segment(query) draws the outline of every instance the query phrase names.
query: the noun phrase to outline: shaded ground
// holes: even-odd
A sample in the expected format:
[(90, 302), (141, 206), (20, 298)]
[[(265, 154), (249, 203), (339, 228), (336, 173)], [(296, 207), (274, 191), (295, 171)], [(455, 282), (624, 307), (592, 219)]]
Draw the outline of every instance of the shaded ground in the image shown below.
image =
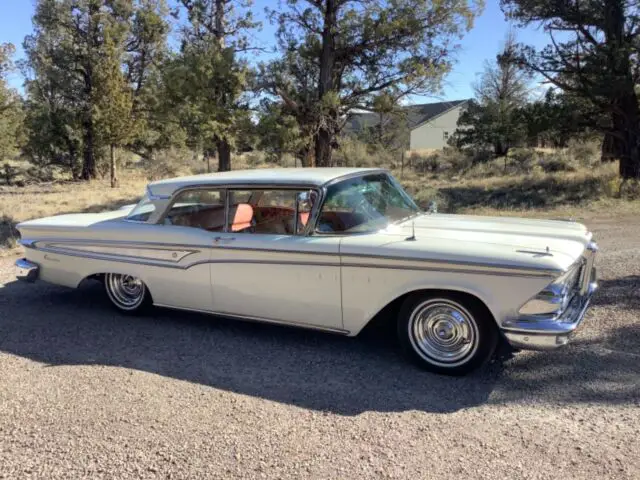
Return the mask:
[(523, 352), (512, 358), (500, 359), (481, 372), (465, 378), (447, 378), (418, 371), (400, 356), (394, 341), (382, 331), (371, 330), (356, 339), (163, 310), (145, 318), (129, 318), (111, 311), (98, 284), (88, 283), (75, 291), (39, 283), (28, 286), (14, 281), (10, 258), (0, 262), (0, 477), (66, 478), (83, 476), (113, 478), (381, 478), (639, 478), (640, 465), (640, 225), (625, 219), (608, 219), (592, 224), (602, 251), (599, 260), (602, 287), (573, 345), (553, 352)]

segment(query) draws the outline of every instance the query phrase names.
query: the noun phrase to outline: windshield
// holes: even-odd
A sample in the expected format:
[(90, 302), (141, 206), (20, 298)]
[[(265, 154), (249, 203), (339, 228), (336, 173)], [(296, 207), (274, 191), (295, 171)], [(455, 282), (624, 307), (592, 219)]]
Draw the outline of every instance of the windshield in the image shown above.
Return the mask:
[(352, 178), (339, 182), (328, 187), (326, 199), (319, 216), (317, 231), (321, 233), (355, 233), (372, 231), (384, 228), (389, 224), (400, 222), (420, 213), (420, 209), (396, 181), (389, 175), (382, 173)]
[(133, 209), (126, 218), (132, 221), (145, 222), (149, 219), (151, 215), (155, 210), (155, 205), (149, 198), (146, 194)]

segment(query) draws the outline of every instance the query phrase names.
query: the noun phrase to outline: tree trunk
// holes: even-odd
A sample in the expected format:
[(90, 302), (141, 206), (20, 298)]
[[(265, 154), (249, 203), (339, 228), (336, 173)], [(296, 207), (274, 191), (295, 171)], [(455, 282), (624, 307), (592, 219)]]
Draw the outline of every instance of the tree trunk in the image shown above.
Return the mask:
[(327, 167), (331, 165), (332, 159), (332, 147), (331, 149), (332, 134), (330, 130), (326, 128), (321, 128), (316, 135), (315, 148), (315, 166), (320, 167)]
[(216, 9), (215, 14), (215, 36), (221, 48), (224, 48), (225, 44), (225, 6), (228, 0), (215, 0)]
[[(322, 49), (320, 59), (320, 66), (318, 90), (318, 98), (322, 104), (325, 94), (335, 91), (335, 86), (333, 81), (336, 56), (335, 35), (335, 30), (337, 19), (336, 0), (325, 0), (325, 5), (322, 38)], [(331, 165), (332, 149), (332, 142), (334, 134), (333, 129), (334, 113), (330, 107), (329, 111), (325, 111), (321, 120), (318, 131), (315, 137), (315, 166), (322, 167)], [(325, 104), (323, 110), (327, 108)]]
[(117, 168), (115, 150), (115, 145), (111, 143), (110, 148), (110, 172), (111, 188), (119, 187), (119, 181), (117, 177)]
[(229, 143), (225, 140), (221, 140), (217, 142), (218, 164), (218, 172), (231, 171), (231, 149)]
[(89, 180), (97, 178), (97, 168), (95, 156), (94, 141), (94, 127), (92, 119), (90, 118), (84, 122), (83, 145), (83, 165), (81, 177), (84, 180)]
[(625, 30), (626, 16), (625, 10), (626, 6), (624, 0), (609, 0), (606, 4), (604, 33), (607, 46), (607, 64), (610, 74), (611, 96), (610, 94), (613, 129), (612, 135), (615, 135), (620, 142), (621, 153), (619, 167), (620, 176), (625, 179), (640, 178), (640, 152), (639, 148), (640, 134), (640, 113), (631, 62), (632, 47), (629, 43)]
[(637, 99), (632, 87), (631, 92), (620, 106), (624, 118), (622, 136), (623, 134), (623, 153), (620, 158), (619, 169), (620, 176), (624, 179), (640, 179), (640, 151), (639, 147), (640, 137), (640, 126), (639, 122), (640, 118)]
[(315, 161), (314, 150), (310, 147), (305, 147), (297, 152), (296, 155), (299, 159), (302, 167), (315, 167)]
[(619, 159), (622, 157), (624, 150), (624, 145), (622, 141), (615, 132), (607, 131), (605, 133), (601, 147), (601, 162), (611, 162)]

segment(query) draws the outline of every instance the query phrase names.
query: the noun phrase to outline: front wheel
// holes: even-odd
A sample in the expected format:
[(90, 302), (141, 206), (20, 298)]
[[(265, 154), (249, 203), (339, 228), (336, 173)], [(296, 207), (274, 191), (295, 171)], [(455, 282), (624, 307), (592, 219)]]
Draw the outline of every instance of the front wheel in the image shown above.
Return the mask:
[(122, 312), (131, 314), (143, 312), (152, 303), (150, 294), (145, 284), (139, 278), (129, 275), (109, 273), (104, 275), (104, 283), (106, 292), (109, 299), (116, 308)]
[(480, 367), (490, 359), (496, 348), (499, 336), (497, 328), (488, 309), (477, 299), (464, 295), (449, 293), (445, 294), (417, 294), (409, 296), (402, 305), (398, 319), (398, 337), (404, 351), (412, 360), (424, 369), (437, 373), (451, 375), (464, 375)]

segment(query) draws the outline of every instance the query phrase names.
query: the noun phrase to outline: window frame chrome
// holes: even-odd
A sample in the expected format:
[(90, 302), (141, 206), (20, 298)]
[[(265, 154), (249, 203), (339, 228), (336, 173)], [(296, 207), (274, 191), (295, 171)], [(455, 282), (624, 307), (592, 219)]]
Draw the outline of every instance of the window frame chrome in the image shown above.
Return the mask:
[[(425, 213), (415, 202), (415, 201), (402, 187), (388, 169), (373, 169), (365, 171), (349, 174), (334, 178), (322, 186), (322, 197), (318, 203), (319, 205), (313, 222), (314, 226), (312, 234), (325, 237), (340, 237), (364, 235), (375, 233), (383, 229), (360, 232), (321, 232), (317, 230), (317, 224), (320, 214), (325, 203), (328, 192), (328, 187), (340, 182), (349, 180), (355, 178), (367, 176), (383, 174), (390, 178), (393, 184), (397, 184), (414, 203), (418, 209), (414, 217)], [(387, 228), (390, 225), (396, 225), (409, 219), (387, 224)]]
[[(296, 184), (286, 185), (274, 183), (244, 183), (232, 183), (216, 185), (208, 184), (195, 184), (182, 187), (173, 192), (169, 198), (171, 199), (162, 213), (153, 224), (162, 225), (168, 213), (180, 194), (186, 191), (195, 190), (215, 190), (224, 192), (225, 225), (222, 233), (231, 233), (229, 229), (229, 192), (237, 190), (256, 190), (261, 191), (282, 190), (299, 192), (312, 190), (318, 193), (318, 200), (312, 209), (309, 221), (302, 232), (286, 235), (304, 237), (312, 235), (315, 228), (315, 223), (317, 220), (317, 214), (319, 207), (323, 202), (324, 196), (323, 188), (315, 184)], [(250, 233), (253, 235), (271, 235), (273, 234), (255, 233)], [(236, 234), (251, 234), (246, 232), (232, 232)], [(296, 211), (297, 209), (297, 200), (296, 202)], [(186, 227), (189, 228), (197, 228), (195, 227)]]

